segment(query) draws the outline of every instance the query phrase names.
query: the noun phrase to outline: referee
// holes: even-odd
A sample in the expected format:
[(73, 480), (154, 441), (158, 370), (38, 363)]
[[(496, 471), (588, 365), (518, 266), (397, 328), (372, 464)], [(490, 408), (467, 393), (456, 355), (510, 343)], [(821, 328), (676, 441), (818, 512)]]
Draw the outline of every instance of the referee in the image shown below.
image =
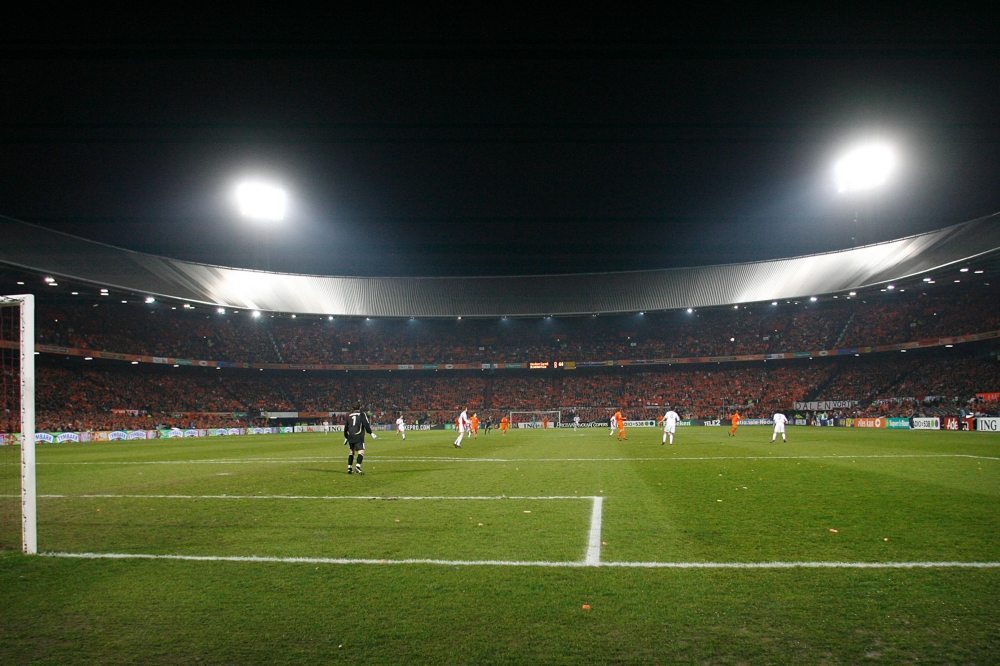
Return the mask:
[(350, 447), (350, 452), (348, 456), (347, 470), (348, 474), (356, 473), (363, 474), (362, 465), (364, 454), (364, 443), (365, 433), (371, 434), (373, 440), (378, 437), (373, 433), (368, 415), (361, 408), (360, 403), (355, 403), (353, 410), (345, 418), (344, 433), (346, 445)]

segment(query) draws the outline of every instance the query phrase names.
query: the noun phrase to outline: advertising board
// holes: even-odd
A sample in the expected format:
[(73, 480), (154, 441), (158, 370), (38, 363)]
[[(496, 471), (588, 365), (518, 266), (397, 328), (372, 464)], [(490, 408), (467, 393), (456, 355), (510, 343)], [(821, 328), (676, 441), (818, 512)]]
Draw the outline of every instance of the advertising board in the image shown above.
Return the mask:
[(994, 432), (995, 433), (1000, 432), (1000, 417), (978, 417), (976, 420), (976, 431)]
[(914, 417), (913, 422), (912, 429), (917, 430), (937, 430), (941, 428), (941, 423), (939, 417)]

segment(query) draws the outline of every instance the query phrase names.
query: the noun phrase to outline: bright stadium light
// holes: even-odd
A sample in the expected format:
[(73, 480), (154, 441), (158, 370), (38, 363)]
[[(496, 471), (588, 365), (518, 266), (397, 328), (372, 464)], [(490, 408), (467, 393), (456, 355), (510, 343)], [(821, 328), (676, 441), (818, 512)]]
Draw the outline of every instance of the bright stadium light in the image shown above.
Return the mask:
[(845, 192), (869, 190), (883, 185), (894, 171), (897, 164), (896, 151), (888, 144), (876, 142), (857, 146), (845, 153), (834, 165), (834, 176), (839, 192)]
[(266, 222), (278, 222), (284, 219), (286, 212), (288, 200), (285, 190), (278, 186), (260, 180), (248, 180), (237, 185), (235, 192), (236, 202), (241, 215), (249, 219)]

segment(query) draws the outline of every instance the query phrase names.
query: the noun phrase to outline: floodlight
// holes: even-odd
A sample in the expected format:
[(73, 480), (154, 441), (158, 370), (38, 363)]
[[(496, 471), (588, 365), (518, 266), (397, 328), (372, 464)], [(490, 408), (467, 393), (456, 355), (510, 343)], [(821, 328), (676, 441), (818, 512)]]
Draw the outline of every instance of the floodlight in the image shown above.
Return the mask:
[(245, 181), (238, 185), (235, 192), (236, 200), (240, 212), (243, 216), (254, 220), (270, 222), (280, 221), (284, 219), (287, 205), (287, 194), (282, 188), (262, 181)]
[(895, 152), (889, 145), (882, 143), (872, 143), (856, 147), (847, 152), (834, 166), (834, 174), (839, 192), (868, 190), (883, 185), (895, 168), (897, 161)]

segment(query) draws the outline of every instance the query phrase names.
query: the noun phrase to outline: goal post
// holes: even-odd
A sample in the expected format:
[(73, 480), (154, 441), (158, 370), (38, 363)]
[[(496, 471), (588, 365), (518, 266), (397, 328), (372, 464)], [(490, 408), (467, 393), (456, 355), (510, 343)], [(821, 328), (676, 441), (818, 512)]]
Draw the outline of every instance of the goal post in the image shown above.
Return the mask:
[(550, 428), (556, 428), (560, 427), (561, 421), (561, 410), (546, 410), (524, 411), (511, 410), (509, 416), (511, 426), (517, 428), (541, 428), (546, 426)]
[[(0, 296), (0, 355), (2, 359), (2, 391), (0, 397), (3, 419), (0, 423), (0, 446), (10, 451), (17, 447), (20, 452), (20, 521), (21, 551), (27, 554), (37, 554), (37, 510), (35, 452), (35, 371), (34, 295), (22, 295)], [(4, 525), (3, 528), (16, 532), (16, 527)]]

